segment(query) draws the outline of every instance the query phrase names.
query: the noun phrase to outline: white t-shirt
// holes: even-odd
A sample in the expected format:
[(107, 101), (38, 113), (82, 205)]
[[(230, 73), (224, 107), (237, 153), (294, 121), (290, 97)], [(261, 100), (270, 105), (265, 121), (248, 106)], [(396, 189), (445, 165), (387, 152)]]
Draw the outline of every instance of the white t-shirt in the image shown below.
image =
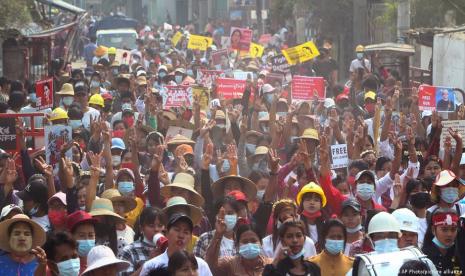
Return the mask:
[[(276, 250), (273, 250), (273, 246), (272, 235), (269, 235), (262, 239), (262, 250), (264, 255), (269, 258), (274, 258), (282, 246), (280, 241), (278, 241), (278, 243), (276, 247)], [(304, 258), (308, 258), (316, 255), (317, 254), (316, 249), (314, 243), (310, 238), (306, 236), (304, 244), (305, 253), (304, 254)]]
[[(140, 276), (147, 276), (150, 272), (152, 270), (159, 267), (167, 267), (169, 259), (168, 255), (166, 250), (164, 253), (160, 255), (145, 262), (140, 273)], [(201, 276), (213, 276), (208, 265), (203, 259), (196, 257), (195, 257), (197, 261), (198, 265), (198, 275)]]
[(96, 119), (100, 117), (100, 112), (97, 110), (91, 107), (88, 107), (88, 111), (83, 114), (82, 122), (85, 129), (90, 129), (90, 117), (92, 116), (93, 119)]
[(317, 226), (315, 225), (308, 224), (308, 227), (311, 240), (315, 242), (318, 242), (318, 233)]
[(423, 244), (426, 231), (428, 226), (427, 219), (425, 218), (418, 218), (419, 226), (419, 231), (420, 229), (418, 236), (418, 247), (421, 248)]
[(51, 225), (49, 220), (48, 215), (43, 215), (45, 216), (39, 217), (32, 216), (31, 219), (35, 222), (39, 224), (44, 230), (46, 232), (50, 231), (51, 229)]
[(371, 69), (371, 64), (369, 60), (368, 59), (364, 59), (364, 63), (365, 67), (363, 66), (362, 61), (358, 59), (355, 59), (351, 62), (349, 70), (351, 73), (356, 71), (359, 68), (367, 68), (369, 72)]
[(125, 229), (123, 230), (117, 230), (117, 244), (118, 254), (121, 254), (124, 248), (125, 247), (130, 244), (133, 243), (134, 239), (135, 232), (133, 230), (130, 226), (126, 225)]

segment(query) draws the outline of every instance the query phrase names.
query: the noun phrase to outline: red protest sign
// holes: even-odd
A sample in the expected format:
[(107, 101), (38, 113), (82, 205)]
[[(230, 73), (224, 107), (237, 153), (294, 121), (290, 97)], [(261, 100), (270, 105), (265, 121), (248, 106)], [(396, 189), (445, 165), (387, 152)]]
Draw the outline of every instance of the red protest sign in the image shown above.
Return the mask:
[(425, 85), (421, 85), (418, 90), (418, 100), (419, 110), (429, 110), (434, 111), (436, 108), (436, 103), (435, 99), (436, 89), (434, 86)]
[(180, 86), (165, 86), (165, 89), (161, 93), (163, 100), (163, 108), (180, 107), (192, 107), (192, 88), (189, 86)]
[(224, 73), (224, 72), (220, 70), (208, 70), (201, 69), (197, 70), (197, 83), (201, 84), (202, 86), (210, 88), (217, 78), (225, 74)]
[(323, 77), (314, 77), (298, 76), (294, 76), (292, 80), (292, 100), (312, 100), (316, 95), (318, 98), (318, 100), (325, 100), (325, 83)]
[(455, 99), (455, 93), (453, 88), (432, 86), (426, 85), (420, 85), (418, 92), (419, 101), (418, 99), (419, 110), (435, 110), (439, 112), (454, 112), (456, 108)]
[(217, 88), (217, 93), (218, 95), (222, 95), (224, 99), (237, 99), (242, 98), (243, 93), (246, 87), (246, 80), (240, 80), (228, 78), (219, 78), (216, 80)]
[(232, 49), (237, 50), (244, 51), (248, 53), (249, 51), (252, 40), (253, 33), (251, 29), (246, 29), (242, 28), (232, 27), (231, 29), (230, 42), (230, 46)]
[(36, 85), (36, 89), (37, 105), (38, 110), (42, 110), (53, 107), (53, 96), (54, 92), (53, 87), (53, 78), (48, 78), (48, 79), (37, 81), (35, 85)]

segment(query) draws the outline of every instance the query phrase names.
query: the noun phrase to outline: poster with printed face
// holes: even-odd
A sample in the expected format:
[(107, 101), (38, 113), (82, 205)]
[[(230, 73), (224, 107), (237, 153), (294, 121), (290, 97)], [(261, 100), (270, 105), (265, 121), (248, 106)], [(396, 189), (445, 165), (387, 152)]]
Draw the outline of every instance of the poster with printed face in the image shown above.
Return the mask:
[(224, 99), (238, 99), (242, 98), (242, 96), (246, 87), (246, 81), (244, 80), (240, 80), (228, 78), (219, 78), (216, 80), (217, 88), (217, 93), (218, 95), (222, 95)]
[(53, 96), (54, 92), (53, 87), (53, 78), (49, 78), (47, 79), (38, 81), (35, 85), (36, 85), (36, 92), (37, 102), (36, 104), (39, 111), (54, 107), (53, 106)]
[(192, 86), (192, 91), (193, 97), (199, 98), (198, 99), (199, 103), (202, 110), (206, 110), (208, 109), (209, 99), (209, 89), (205, 87), (195, 86), (193, 88)]
[(189, 86), (180, 85), (178, 86), (166, 86), (160, 91), (163, 101), (163, 108), (182, 107), (192, 107), (193, 100), (192, 95), (192, 88)]
[(227, 49), (220, 49), (220, 50), (213, 52), (212, 52), (211, 56), (213, 65), (214, 65), (217, 70), (226, 70), (230, 68), (229, 54), (229, 50)]
[(230, 37), (230, 46), (232, 49), (247, 52), (249, 52), (250, 46), (252, 42), (253, 31), (250, 29), (249, 29), (233, 27), (231, 28)]
[(264, 47), (262, 45), (258, 44), (252, 42), (251, 44), (249, 53), (251, 57), (255, 58), (260, 57), (263, 55), (264, 51)]
[[(54, 170), (57, 168), (61, 157), (62, 157), (60, 153), (62, 146), (73, 140), (72, 139), (72, 130), (71, 126), (59, 125), (53, 125), (51, 126), (45, 126), (44, 128), (45, 144), (46, 162), (53, 166)], [(72, 150), (70, 149), (66, 152), (65, 156), (72, 159)]]
[(325, 98), (325, 83), (323, 77), (314, 77), (298, 76), (294, 76), (292, 80), (292, 100), (314, 100), (316, 97), (319, 101), (323, 101)]
[(308, 61), (320, 55), (319, 51), (315, 45), (312, 41), (308, 41), (308, 42), (301, 44), (291, 48), (283, 49), (282, 52), (289, 64), (294, 65)]
[(421, 85), (418, 89), (418, 104), (420, 110), (428, 110), (432, 111), (435, 110), (439, 112), (454, 112), (456, 107), (455, 104), (455, 94), (452, 88), (431, 86), (429, 85)]
[(0, 119), (0, 148), (6, 151), (14, 151), (17, 149), (16, 128), (16, 118), (12, 117), (8, 118), (9, 117), (5, 118)]
[(206, 51), (208, 47), (212, 45), (213, 41), (211, 37), (201, 36), (197, 35), (193, 35), (191, 34), (189, 38), (188, 46), (187, 46), (189, 49), (196, 50)]
[(212, 87), (212, 85), (218, 77), (224, 77), (224, 72), (220, 70), (207, 70), (199, 69), (201, 70), (197, 70), (197, 83), (198, 83), (205, 87), (210, 88)]

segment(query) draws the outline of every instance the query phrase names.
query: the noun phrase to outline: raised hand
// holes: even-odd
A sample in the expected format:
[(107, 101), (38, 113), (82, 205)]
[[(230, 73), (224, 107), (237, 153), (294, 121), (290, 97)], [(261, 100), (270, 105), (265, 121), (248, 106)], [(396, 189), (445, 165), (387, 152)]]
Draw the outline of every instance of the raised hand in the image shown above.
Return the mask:
[(449, 128), (448, 131), (450, 135), (456, 142), (461, 141), (462, 141), (462, 137), (460, 133), (458, 131), (451, 128)]
[(31, 249), (31, 253), (36, 257), (39, 264), (42, 265), (46, 265), (47, 263), (47, 257), (46, 252), (40, 247), (38, 246), (33, 249)]
[(39, 170), (47, 177), (51, 177), (53, 173), (53, 169), (52, 165), (47, 164), (45, 160), (40, 156), (38, 158), (34, 159), (34, 161)]
[(225, 218), (225, 212), (224, 207), (221, 207), (219, 211), (218, 215), (216, 219), (215, 225), (215, 229), (217, 234), (223, 236), (226, 231), (227, 228), (224, 220)]
[(407, 137), (408, 143), (412, 145), (415, 145), (415, 136), (413, 131), (411, 127), (407, 127), (406, 135)]
[(268, 154), (269, 159), (268, 164), (269, 168), (271, 173), (276, 174), (279, 170), (279, 163), (280, 159), (278, 154), (276, 150), (274, 149), (269, 149)]
[(65, 176), (70, 177), (72, 178), (74, 174), (74, 170), (72, 165), (72, 161), (68, 158), (67, 157), (63, 157), (61, 158), (62, 164), (63, 174), (64, 172)]
[(243, 115), (242, 118), (240, 128), (240, 132), (241, 134), (245, 134), (247, 132), (248, 128), (248, 117), (247, 115)]
[(10, 158), (7, 161), (6, 167), (4, 170), (4, 178), (5, 184), (7, 184), (12, 185), (16, 180), (18, 176), (18, 172), (17, 172), (14, 159)]
[(183, 155), (179, 155), (178, 158), (179, 164), (179, 168), (180, 168), (182, 172), (187, 172), (189, 167)]
[(227, 157), (231, 164), (232, 163), (237, 163), (238, 158), (237, 153), (237, 148), (235, 144), (231, 144), (227, 146)]
[(203, 155), (202, 158), (202, 169), (207, 170), (209, 169), (209, 166), (212, 160), (213, 156), (213, 145), (214, 144), (210, 143), (208, 144), (207, 145), (206, 150)]
[(170, 181), (168, 173), (164, 168), (163, 164), (160, 164), (159, 171), (159, 178), (160, 182), (164, 184), (165, 185), (169, 185), (170, 183)]
[(151, 166), (151, 170), (155, 172), (159, 170), (162, 165), (162, 164), (164, 153), (165, 148), (164, 145), (159, 145), (156, 147), (156, 151), (152, 158)]
[(206, 123), (208, 124), (205, 124), (200, 130), (200, 134), (199, 132), (200, 137), (205, 137), (205, 135), (209, 133), (214, 126), (216, 125), (216, 121), (215, 120), (211, 120)]

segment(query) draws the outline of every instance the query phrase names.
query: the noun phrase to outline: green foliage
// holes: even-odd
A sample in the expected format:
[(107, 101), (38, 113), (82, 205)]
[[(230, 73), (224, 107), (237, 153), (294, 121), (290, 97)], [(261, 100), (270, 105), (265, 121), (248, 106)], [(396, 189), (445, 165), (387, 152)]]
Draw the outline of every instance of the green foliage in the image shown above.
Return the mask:
[(456, 13), (456, 21), (457, 25), (465, 24), (465, 5), (463, 0), (412, 0), (411, 6), (412, 14), (412, 19), (411, 23), (413, 28), (419, 28), (438, 27), (442, 26), (444, 19), (444, 15), (447, 10), (454, 10)]
[(31, 1), (25, 0), (0, 0), (0, 29), (17, 28), (22, 28), (28, 24), (32, 21), (31, 12), (30, 14)]
[(385, 0), (385, 5), (386, 9), (383, 14), (374, 18), (374, 20), (377, 25), (381, 25), (388, 26), (390, 32), (396, 33), (397, 23), (398, 4), (397, 0)]
[(273, 0), (271, 4), (270, 11), (274, 21), (275, 19), (279, 25), (284, 25), (286, 19), (291, 18), (293, 15), (293, 8), (296, 1), (294, 0)]

